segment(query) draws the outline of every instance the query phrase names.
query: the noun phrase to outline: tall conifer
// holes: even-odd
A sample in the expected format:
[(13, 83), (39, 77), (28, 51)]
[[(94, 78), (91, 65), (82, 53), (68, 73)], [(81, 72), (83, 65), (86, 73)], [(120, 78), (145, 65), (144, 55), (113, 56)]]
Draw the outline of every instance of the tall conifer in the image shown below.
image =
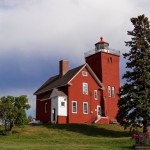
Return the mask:
[(127, 33), (131, 36), (131, 40), (126, 42), (125, 41), (126, 45), (130, 47), (130, 51), (127, 53), (123, 54), (124, 58), (127, 59), (126, 67), (127, 69), (126, 73), (123, 75), (123, 79), (125, 79), (126, 83), (121, 87), (120, 92), (120, 99), (118, 103), (119, 110), (116, 118), (117, 118), (118, 122), (126, 128), (126, 127), (133, 126), (137, 126), (135, 127), (142, 126), (143, 128), (143, 132), (147, 132), (149, 123), (150, 121), (150, 23), (148, 19), (145, 15), (141, 15), (136, 18), (131, 18), (131, 21), (134, 27), (132, 31), (128, 31)]

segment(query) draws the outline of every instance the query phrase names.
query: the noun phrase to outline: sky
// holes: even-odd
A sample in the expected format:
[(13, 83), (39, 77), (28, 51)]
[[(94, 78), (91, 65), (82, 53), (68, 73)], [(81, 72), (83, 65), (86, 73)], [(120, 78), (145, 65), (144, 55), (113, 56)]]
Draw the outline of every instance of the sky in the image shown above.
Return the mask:
[[(130, 18), (139, 16), (143, 14), (150, 19), (150, 0), (0, 0), (0, 97), (10, 95), (16, 96), (23, 95), (27, 95), (31, 106), (31, 109), (26, 113), (29, 115), (35, 116), (35, 96), (32, 94), (51, 76), (58, 74), (59, 61), (63, 59), (70, 61), (70, 68), (76, 67), (85, 63), (84, 58), (84, 52), (94, 49), (94, 44), (99, 41), (99, 37), (103, 37), (105, 41), (109, 42), (110, 48), (118, 50), (122, 53), (128, 52), (129, 48), (125, 46), (125, 42), (132, 38), (127, 35), (127, 31), (132, 31), (133, 27), (131, 23)], [(125, 72), (125, 61), (121, 54), (120, 70), (121, 68), (121, 77)]]

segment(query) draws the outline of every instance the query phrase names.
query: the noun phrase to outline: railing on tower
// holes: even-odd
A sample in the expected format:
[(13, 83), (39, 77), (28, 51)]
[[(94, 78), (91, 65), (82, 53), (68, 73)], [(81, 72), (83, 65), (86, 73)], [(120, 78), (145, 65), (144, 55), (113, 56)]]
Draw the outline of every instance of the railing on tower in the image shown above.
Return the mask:
[(95, 49), (94, 49), (84, 53), (84, 56), (87, 57), (96, 53), (100, 52), (104, 52), (112, 54), (119, 56), (120, 56), (120, 51), (118, 50), (113, 49), (109, 48), (110, 49), (97, 49), (99, 50)]

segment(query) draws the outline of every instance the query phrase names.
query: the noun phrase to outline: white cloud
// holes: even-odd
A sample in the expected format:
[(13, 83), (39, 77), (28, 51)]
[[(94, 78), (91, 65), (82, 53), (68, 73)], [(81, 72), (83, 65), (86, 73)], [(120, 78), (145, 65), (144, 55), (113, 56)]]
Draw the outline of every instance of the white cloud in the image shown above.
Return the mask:
[[(83, 53), (94, 48), (94, 44), (98, 41), (100, 36), (103, 36), (106, 41), (110, 43), (110, 47), (115, 48), (124, 52), (127, 48), (123, 42), (129, 39), (127, 35), (127, 30), (132, 30), (132, 25), (129, 18), (136, 17), (139, 15), (144, 14), (148, 17), (150, 17), (150, 1), (148, 0), (103, 0), (32, 0), (0, 0), (0, 71), (2, 68), (7, 68), (7, 62), (13, 63), (13, 60), (16, 58), (20, 69), (25, 75), (34, 73), (39, 75), (45, 63), (49, 62), (50, 66), (44, 70), (51, 69), (52, 65), (59, 66), (53, 63), (54, 59), (58, 60), (63, 59), (70, 59), (71, 64), (78, 65), (85, 62)], [(34, 91), (32, 86), (25, 90), (24, 85), (21, 89), (9, 90), (5, 91), (1, 91), (2, 95), (13, 94), (19, 95), (24, 93), (30, 96)], [(32, 96), (30, 101), (33, 108), (35, 108), (35, 100)]]
[[(54, 0), (56, 1), (48, 0), (10, 0), (3, 0), (0, 8), (4, 5), (14, 8), (12, 9), (0, 9), (0, 49), (5, 53), (9, 52), (10, 53), (20, 53), (20, 55), (34, 55), (34, 53), (38, 53), (44, 57), (46, 55), (52, 56), (63, 55), (64, 57), (69, 54), (69, 56), (77, 58), (82, 59), (83, 55), (83, 52), (89, 50), (88, 47), (93, 48), (94, 43), (98, 41), (99, 36), (103, 36), (114, 48), (120, 49), (124, 48), (124, 42), (126, 34), (126, 30), (130, 27), (130, 19), (133, 15), (131, 14), (136, 14), (136, 11), (134, 7), (136, 3), (128, 0), (124, 1), (120, 1), (114, 0), (115, 1), (105, 0), (82, 0), (78, 1), (72, 0)], [(146, 11), (142, 6), (140, 11)]]

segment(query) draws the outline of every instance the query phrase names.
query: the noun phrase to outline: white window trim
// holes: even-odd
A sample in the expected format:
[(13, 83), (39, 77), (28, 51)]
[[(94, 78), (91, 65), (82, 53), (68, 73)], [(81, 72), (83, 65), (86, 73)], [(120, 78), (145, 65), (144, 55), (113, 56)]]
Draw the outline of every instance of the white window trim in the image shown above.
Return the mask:
[[(77, 113), (77, 101), (72, 101), (72, 113)], [(76, 103), (76, 112), (73, 111), (73, 103)]]
[(88, 76), (88, 72), (86, 71), (82, 71), (82, 76)]
[(94, 99), (97, 100), (98, 100), (98, 90), (94, 90)]
[[(83, 82), (82, 86), (83, 90), (82, 88), (83, 91), (83, 94), (88, 95), (88, 83)], [(86, 93), (84, 89), (85, 85), (87, 89), (87, 91)]]
[(111, 97), (111, 86), (108, 86), (108, 97)]
[[(88, 107), (88, 102), (83, 102), (83, 114), (88, 114), (88, 110), (89, 112)], [(86, 113), (84, 108), (84, 104), (87, 104), (87, 113)]]
[(47, 112), (47, 101), (45, 104), (45, 108), (44, 109), (46, 114)]

